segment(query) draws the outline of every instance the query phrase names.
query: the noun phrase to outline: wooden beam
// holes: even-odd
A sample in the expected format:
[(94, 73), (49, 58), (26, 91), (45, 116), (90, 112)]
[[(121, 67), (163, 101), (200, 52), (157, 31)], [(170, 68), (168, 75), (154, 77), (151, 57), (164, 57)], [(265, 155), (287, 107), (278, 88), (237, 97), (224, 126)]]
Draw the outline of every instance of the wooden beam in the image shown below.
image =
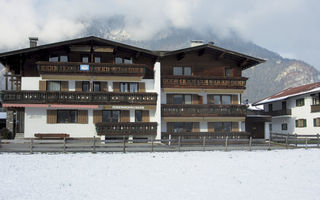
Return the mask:
[(247, 58), (240, 63), (240, 67), (243, 67), (248, 63), (249, 59)]
[(185, 53), (183, 52), (178, 54), (177, 54), (176, 58), (178, 61), (183, 59), (185, 57)]

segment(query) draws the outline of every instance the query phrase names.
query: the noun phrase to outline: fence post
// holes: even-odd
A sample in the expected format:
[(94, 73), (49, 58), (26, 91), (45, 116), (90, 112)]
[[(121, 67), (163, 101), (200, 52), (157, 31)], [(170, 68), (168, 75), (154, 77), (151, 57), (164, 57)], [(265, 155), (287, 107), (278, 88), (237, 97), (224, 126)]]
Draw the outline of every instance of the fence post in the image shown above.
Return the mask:
[(94, 135), (93, 140), (93, 153), (96, 153), (96, 139)]
[(31, 138), (30, 143), (30, 154), (33, 154), (33, 138)]
[(66, 153), (66, 137), (64, 137), (64, 144), (63, 149), (63, 153)]
[(126, 153), (125, 138), (125, 136), (123, 136), (123, 153)]
[(309, 148), (308, 147), (308, 141), (306, 136), (305, 145), (305, 149)]
[(298, 145), (298, 137), (296, 133), (295, 136), (296, 137), (295, 140), (296, 144), (295, 142), (296, 148)]
[(268, 145), (268, 150), (271, 150), (271, 138), (269, 138)]
[(252, 137), (250, 137), (249, 140), (249, 151), (253, 150), (252, 149)]
[[(320, 140), (319, 135), (318, 133), (317, 135), (317, 145), (318, 149), (320, 145), (319, 142), (320, 144), (319, 138)], [(1, 143), (1, 139), (0, 138), (0, 143)], [(1, 145), (1, 144), (0, 144), (0, 145)]]
[(288, 149), (288, 139), (289, 135), (286, 136), (286, 142), (285, 140), (286, 144), (286, 149)]
[(154, 152), (154, 139), (155, 138), (151, 137), (151, 148), (152, 146), (151, 151)]
[(225, 151), (227, 151), (228, 145), (228, 136), (226, 136), (225, 145)]
[(206, 141), (206, 136), (204, 136), (203, 139), (203, 151), (205, 151)]
[(169, 146), (171, 146), (171, 133), (169, 136)]
[(180, 151), (181, 141), (181, 136), (179, 136), (178, 139), (178, 151)]

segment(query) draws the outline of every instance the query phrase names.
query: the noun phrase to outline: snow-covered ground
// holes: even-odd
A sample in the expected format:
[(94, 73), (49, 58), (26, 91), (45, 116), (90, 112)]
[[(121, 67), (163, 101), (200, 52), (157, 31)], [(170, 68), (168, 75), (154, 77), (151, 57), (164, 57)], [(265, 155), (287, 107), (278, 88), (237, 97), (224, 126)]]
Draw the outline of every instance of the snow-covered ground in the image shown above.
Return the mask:
[(120, 153), (76, 154), (35, 154), (31, 155), (13, 154), (0, 154), (0, 199), (41, 200), (93, 199), (128, 200), (142, 199), (155, 200), (161, 199), (170, 200), (199, 200), (204, 199), (217, 200), (221, 199), (225, 200), (232, 199), (242, 200), (279, 199), (302, 199), (307, 200), (320, 198), (320, 149), (299, 150), (256, 151), (206, 152), (144, 153), (132, 153), (124, 154)]

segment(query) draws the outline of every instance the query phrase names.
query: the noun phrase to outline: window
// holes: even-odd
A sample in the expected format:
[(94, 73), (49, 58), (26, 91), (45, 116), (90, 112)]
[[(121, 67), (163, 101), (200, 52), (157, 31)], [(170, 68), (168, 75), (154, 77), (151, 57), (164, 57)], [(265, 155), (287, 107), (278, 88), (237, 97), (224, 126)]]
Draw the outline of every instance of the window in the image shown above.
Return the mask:
[(120, 92), (138, 92), (139, 89), (138, 84), (139, 83), (120, 83)]
[(136, 110), (135, 113), (135, 122), (142, 122), (142, 110)]
[(282, 104), (282, 110), (286, 110), (287, 109), (287, 105), (286, 101), (283, 101)]
[(56, 56), (54, 55), (53, 57), (53, 55), (49, 57), (49, 62), (68, 62), (68, 56), (64, 55)]
[(100, 82), (93, 82), (93, 91), (96, 92), (97, 92), (101, 91)]
[(232, 122), (213, 122), (214, 131), (217, 132), (231, 132), (232, 130)]
[(94, 62), (97, 63), (101, 63), (101, 57), (94, 57)]
[(123, 63), (128, 64), (132, 64), (133, 62), (132, 63), (132, 58), (124, 58), (123, 61)]
[(173, 104), (183, 104), (183, 95), (173, 95)]
[(208, 104), (224, 105), (230, 105), (231, 103), (231, 95), (208, 95)]
[(82, 56), (82, 62), (84, 63), (88, 63), (89, 61), (89, 57), (87, 56)]
[(272, 104), (268, 104), (268, 111), (271, 112), (273, 111), (273, 105)]
[(90, 90), (90, 82), (88, 81), (83, 81), (82, 84), (82, 91), (85, 92), (89, 92)]
[(120, 120), (120, 111), (110, 110), (103, 110), (102, 113), (102, 122), (119, 122)]
[(315, 105), (319, 105), (320, 103), (319, 98), (313, 97), (313, 99), (312, 104)]
[(192, 132), (193, 127), (193, 123), (191, 122), (174, 122), (173, 125), (173, 132), (177, 133), (182, 132)]
[(191, 67), (173, 67), (173, 75), (180, 76), (184, 75), (185, 76), (191, 76), (192, 74), (192, 72)]
[(123, 63), (123, 59), (120, 57), (115, 57), (115, 62), (116, 64), (120, 64)]
[(315, 118), (313, 119), (314, 121), (314, 127), (320, 127), (320, 118)]
[(231, 96), (227, 95), (229, 96), (223, 95), (222, 96), (222, 103), (223, 105), (227, 105), (231, 104)]
[(282, 125), (281, 123), (282, 130), (287, 130), (287, 123), (283, 123)]
[(295, 124), (297, 128), (306, 127), (307, 127), (307, 120), (305, 119), (297, 119), (299, 120), (295, 120)]
[(57, 81), (47, 81), (47, 91), (60, 91), (61, 89), (61, 82)]
[(192, 104), (192, 95), (184, 95), (184, 104)]
[(231, 77), (231, 68), (225, 68), (225, 76), (227, 77)]
[(78, 112), (75, 110), (58, 110), (57, 113), (57, 123), (77, 123), (78, 120), (77, 119)]
[(296, 106), (299, 107), (304, 106), (305, 105), (304, 100), (304, 98), (300, 98), (302, 99), (297, 99), (296, 102)]

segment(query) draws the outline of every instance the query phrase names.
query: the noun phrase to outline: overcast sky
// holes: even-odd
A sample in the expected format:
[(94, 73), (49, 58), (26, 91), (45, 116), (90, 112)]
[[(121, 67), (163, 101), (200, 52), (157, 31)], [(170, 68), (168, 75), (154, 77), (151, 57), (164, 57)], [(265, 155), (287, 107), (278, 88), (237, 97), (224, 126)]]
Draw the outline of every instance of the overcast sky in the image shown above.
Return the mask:
[(137, 40), (149, 39), (159, 31), (169, 26), (174, 26), (180, 28), (192, 27), (199, 30), (206, 28), (214, 30), (222, 37), (227, 37), (231, 30), (236, 32), (244, 38), (270, 50), (274, 51), (285, 57), (301, 59), (314, 66), (320, 70), (320, 0), (215, 0), (116, 0), (112, 1), (106, 0), (71, 0), (67, 1), (57, 0), (0, 0), (0, 49), (15, 49), (28, 46), (28, 36), (38, 36), (42, 43), (54, 42), (78, 37), (86, 28), (92, 19), (106, 18), (116, 15), (124, 15), (126, 30), (132, 39)]

